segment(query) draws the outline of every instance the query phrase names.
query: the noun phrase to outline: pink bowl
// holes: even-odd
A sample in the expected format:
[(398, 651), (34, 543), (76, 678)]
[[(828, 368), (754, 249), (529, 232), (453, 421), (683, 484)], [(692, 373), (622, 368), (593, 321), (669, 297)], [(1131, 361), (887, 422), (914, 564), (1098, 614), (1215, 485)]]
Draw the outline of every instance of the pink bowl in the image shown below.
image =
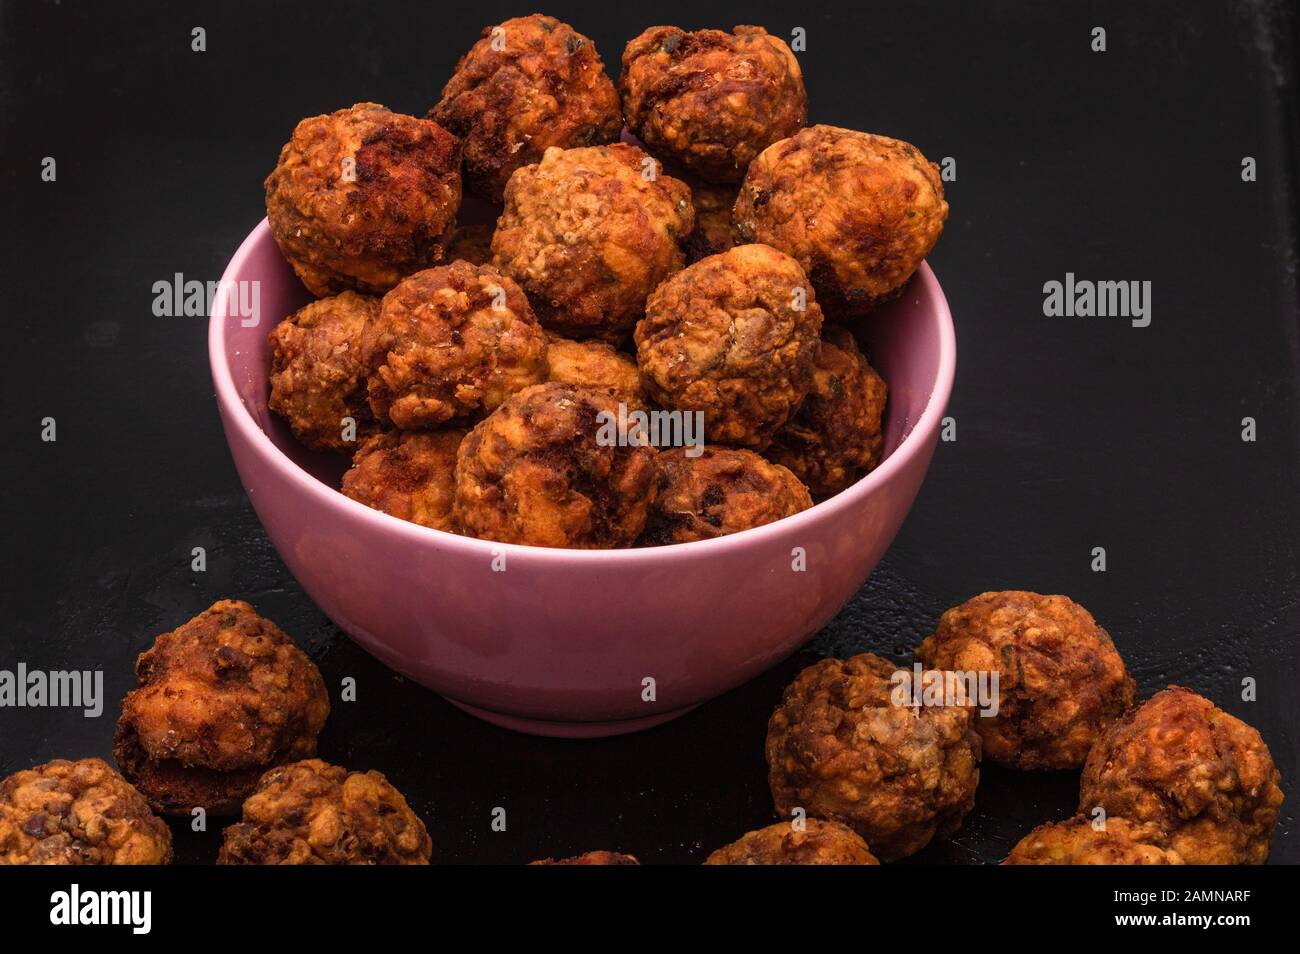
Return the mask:
[[(648, 549), (585, 551), (522, 547), (460, 537), (399, 520), (350, 500), (336, 490), (344, 461), (303, 450), (268, 407), (269, 329), (310, 298), (281, 256), (264, 220), (241, 245), (227, 268), (209, 320), (210, 363), (221, 419), (239, 475), (267, 534), (294, 576), (330, 619), (382, 662), (481, 718), (518, 730), (548, 735), (595, 736), (634, 731), (667, 721), (755, 676), (788, 655), (835, 616), (876, 566), (908, 513), (932, 457), (955, 372), (955, 336), (947, 303), (932, 272), (924, 264), (904, 295), (857, 329), (873, 363), (890, 385), (884, 461), (853, 487), (808, 511), (766, 526), (716, 540)], [(245, 324), (237, 307), (239, 282), (259, 282), (261, 321)]]

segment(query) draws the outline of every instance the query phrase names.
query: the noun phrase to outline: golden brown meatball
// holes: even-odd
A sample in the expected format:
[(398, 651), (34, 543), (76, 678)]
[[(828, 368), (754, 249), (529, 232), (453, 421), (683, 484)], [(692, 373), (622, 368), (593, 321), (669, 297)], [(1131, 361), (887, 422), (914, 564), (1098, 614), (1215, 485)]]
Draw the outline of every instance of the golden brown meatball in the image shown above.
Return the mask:
[(776, 433), (766, 454), (774, 461), (788, 467), (817, 496), (836, 494), (879, 465), (884, 445), (883, 418), (889, 389), (861, 352), (851, 334), (842, 327), (825, 325), (808, 395), (790, 421)]
[(546, 337), (520, 287), (490, 267), (457, 261), (413, 274), (384, 296), (378, 319), (368, 325), (362, 341), (362, 360), (369, 372), (368, 395), (373, 415), (404, 429), (436, 427), (454, 419), (473, 419), (496, 408), (508, 395), (547, 378)]
[(757, 26), (736, 26), (732, 33), (711, 29), (689, 32), (670, 26), (650, 27), (628, 44), (623, 54), (620, 90), (627, 125), (650, 150), (670, 156), (708, 181), (740, 182), (751, 161), (768, 146), (797, 132), (806, 122), (807, 104), (800, 65), (786, 43)]
[(504, 210), (491, 243), (496, 267), (523, 286), (542, 323), (550, 330), (575, 338), (593, 337), (617, 343), (644, 313), (647, 295), (668, 276), (685, 264), (680, 241), (690, 233), (695, 219), (687, 185), (660, 172), (658, 164), (642, 150), (627, 144), (546, 151), (540, 163), (519, 169), (507, 185)]
[(695, 212), (695, 226), (685, 244), (687, 261), (693, 263), (708, 256), (727, 251), (739, 244), (732, 220), (732, 215), (738, 192), (736, 185), (717, 185), (696, 181), (690, 181), (692, 201)]
[(949, 211), (938, 170), (913, 146), (900, 140), (817, 124), (767, 148), (751, 163), (732, 215), (741, 241), (767, 243), (793, 256), (808, 273), (825, 312), (833, 317), (862, 314), (898, 294), (937, 242)]
[(930, 669), (999, 673), (998, 713), (974, 720), (986, 758), (1001, 765), (1021, 769), (1068, 769), (1081, 767), (1095, 741), (1133, 706), (1135, 685), (1111, 639), (1087, 610), (1065, 597), (1017, 591), (984, 593), (944, 613), (936, 630), (917, 650), (916, 657)]
[(653, 292), (635, 332), (638, 362), (648, 395), (666, 407), (703, 414), (708, 441), (761, 449), (797, 409), (810, 389), (823, 316), (804, 272), (792, 258), (766, 245), (747, 245), (704, 259), (673, 276)]
[(431, 841), (425, 826), (400, 794), (379, 771), (354, 772), (311, 758), (267, 771), (243, 805), (242, 821), (225, 829), (218, 865), (428, 865), (431, 854)]
[(548, 338), (547, 356), (549, 371), (548, 380), (552, 382), (601, 388), (612, 388), (625, 394), (639, 405), (645, 404), (640, 373), (634, 360), (603, 341), (576, 341), (551, 334)]
[(460, 142), (435, 122), (394, 113), (377, 104), (363, 103), (333, 113), (306, 119), (298, 124), (265, 183), (267, 214), (274, 240), (305, 286), (318, 297), (350, 289), (382, 295), (404, 276), (439, 261), (455, 223), (461, 197)]
[(532, 862), (529, 866), (550, 866), (554, 865), (573, 866), (639, 865), (639, 861), (632, 855), (606, 851), (595, 851), (559, 860), (549, 858)]
[(643, 528), (654, 493), (654, 449), (647, 446), (625, 446), (602, 439), (602, 411), (617, 416), (618, 392), (548, 382), (519, 392), (471, 431), (460, 447), (457, 467), (456, 516), (465, 532), (484, 539), (539, 546), (593, 549), (631, 546)]
[(313, 302), (281, 321), (268, 336), (272, 349), (269, 408), (286, 419), (298, 441), (313, 449), (354, 452), (361, 442), (379, 430), (366, 399), (365, 374), (361, 358), (362, 329), (379, 314), (379, 300), (349, 291)]
[(233, 814), (268, 767), (315, 754), (316, 740), (330, 709), (327, 692), (317, 666), (276, 626), (243, 601), (221, 600), (173, 632), (163, 634), (136, 661), (137, 687), (124, 698), (114, 743), (114, 755), (123, 772), (160, 813), (187, 814), (196, 806), (212, 814)]
[(795, 808), (803, 808), (809, 815), (846, 824), (864, 838), (878, 858), (889, 862), (918, 852), (932, 840), (955, 832), (974, 804), (979, 777), (980, 740), (973, 729), (974, 711), (966, 706), (894, 705), (892, 680), (900, 667), (868, 652), (845, 660), (825, 659), (804, 670), (787, 689), (769, 722), (766, 746), (770, 785), (778, 814), (788, 817)]
[(445, 252), (444, 260), (447, 264), (461, 259), (474, 265), (491, 265), (491, 243), (495, 224), (482, 224), (458, 225), (452, 235)]
[(709, 447), (693, 458), (686, 449), (663, 450), (656, 459), (656, 494), (640, 543), (644, 545), (662, 545), (714, 538), (767, 524), (813, 506), (807, 489), (787, 468), (773, 464), (752, 451)]
[(1003, 864), (1008, 865), (1183, 865), (1183, 859), (1177, 853), (1161, 845), (1161, 832), (1153, 827), (1135, 824), (1121, 818), (1107, 818), (1103, 830), (1096, 831), (1089, 817), (1077, 816), (1066, 821), (1041, 825), (1024, 837), (1012, 850)]
[(1081, 778), (1079, 813), (1089, 816), (1100, 806), (1108, 816), (1154, 826), (1187, 864), (1261, 864), (1267, 859), (1274, 828), (1284, 796), (1279, 786), (1280, 778), (1268, 748), (1256, 730), (1187, 688), (1171, 686), (1110, 727), (1090, 751)]
[(144, 797), (105, 762), (94, 757), (75, 761), (58, 759), (11, 775), (0, 782), (0, 865), (149, 865), (170, 863), (172, 856), (172, 835), (166, 824), (154, 815)]
[(789, 822), (780, 822), (746, 834), (735, 842), (713, 852), (705, 861), (704, 865), (879, 865), (879, 861), (872, 855), (866, 842), (853, 830), (839, 823), (806, 818), (804, 830), (795, 830)]
[(370, 439), (357, 453), (351, 468), (343, 475), (341, 490), (347, 496), (384, 513), (431, 528), (451, 532), (458, 532), (454, 516), (455, 472), (457, 451), (466, 431), (457, 429), (432, 432), (393, 432)]
[(618, 96), (592, 41), (568, 25), (548, 16), (536, 14), (485, 28), (476, 44), (460, 59), (437, 104), (427, 115), (464, 140), (464, 172), (468, 187), (499, 202), (513, 171), (538, 162), (549, 147), (569, 148), (610, 143), (618, 139), (622, 125)]

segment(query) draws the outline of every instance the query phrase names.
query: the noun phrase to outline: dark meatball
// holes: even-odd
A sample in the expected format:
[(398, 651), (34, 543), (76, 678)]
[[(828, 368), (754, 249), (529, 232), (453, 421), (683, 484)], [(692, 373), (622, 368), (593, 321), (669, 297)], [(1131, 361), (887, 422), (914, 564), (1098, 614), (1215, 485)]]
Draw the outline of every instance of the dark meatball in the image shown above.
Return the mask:
[(798, 408), (811, 386), (823, 317), (805, 273), (791, 257), (765, 245), (745, 245), (705, 259), (679, 272), (654, 291), (635, 333), (638, 361), (648, 395), (660, 404), (686, 412), (703, 412), (708, 442), (762, 449)]
[(355, 452), (361, 442), (379, 430), (366, 399), (366, 378), (361, 355), (362, 330), (379, 314), (379, 300), (349, 291), (308, 304), (279, 323), (268, 338), (272, 347), (269, 408), (286, 419), (298, 441), (313, 449)]
[(454, 515), (455, 473), (457, 451), (466, 431), (457, 429), (432, 432), (393, 432), (370, 439), (356, 454), (351, 469), (343, 475), (341, 489), (345, 495), (375, 509), (424, 526), (449, 532), (458, 531)]
[(652, 26), (628, 44), (623, 54), (620, 87), (625, 118), (630, 129), (653, 151), (674, 159), (702, 178), (718, 182), (739, 182), (753, 159), (768, 146), (797, 132), (806, 122), (807, 102), (799, 62), (784, 41), (755, 26), (738, 26), (730, 33), (714, 29), (688, 32), (676, 27)]
[(569, 148), (610, 143), (618, 139), (622, 123), (617, 94), (592, 41), (568, 25), (548, 16), (536, 14), (485, 28), (476, 44), (460, 59), (437, 104), (427, 115), (464, 140), (464, 172), (467, 185), (476, 192), (500, 203), (508, 180), (516, 169), (539, 162), (549, 147)]
[(337, 112), (300, 121), (265, 184), (267, 215), (275, 241), (306, 287), (318, 297), (352, 289), (372, 294), (383, 294), (405, 276), (440, 261), (455, 223), (461, 197), (460, 142), (433, 121), (393, 113), (378, 104), (362, 103)]
[(736, 246), (738, 241), (732, 218), (739, 189), (733, 184), (714, 185), (697, 180), (688, 180), (691, 190), (692, 202), (695, 212), (695, 226), (686, 242), (686, 255), (689, 262), (693, 263), (708, 256), (725, 252)]
[(491, 242), (496, 225), (485, 223), (456, 226), (444, 254), (445, 263), (462, 260), (474, 265), (491, 265)]
[(879, 865), (879, 861), (872, 855), (866, 842), (853, 830), (839, 823), (806, 818), (802, 829), (796, 829), (788, 822), (780, 822), (746, 834), (736, 841), (713, 852), (703, 864), (709, 865)]
[(861, 315), (898, 294), (937, 242), (948, 213), (939, 172), (915, 147), (900, 140), (817, 124), (767, 148), (750, 164), (732, 216), (741, 241), (767, 243), (793, 256), (807, 272), (828, 317)]
[(1183, 858), (1162, 844), (1163, 836), (1154, 826), (1135, 824), (1120, 818), (1107, 818), (1102, 830), (1097, 830), (1089, 817), (1076, 816), (1064, 822), (1045, 824), (1034, 829), (1013, 848), (1003, 864), (1008, 865), (1183, 865)]
[(531, 862), (530, 866), (550, 866), (554, 865), (571, 866), (638, 865), (638, 861), (635, 857), (627, 854), (605, 851), (595, 851), (559, 860), (547, 859)]

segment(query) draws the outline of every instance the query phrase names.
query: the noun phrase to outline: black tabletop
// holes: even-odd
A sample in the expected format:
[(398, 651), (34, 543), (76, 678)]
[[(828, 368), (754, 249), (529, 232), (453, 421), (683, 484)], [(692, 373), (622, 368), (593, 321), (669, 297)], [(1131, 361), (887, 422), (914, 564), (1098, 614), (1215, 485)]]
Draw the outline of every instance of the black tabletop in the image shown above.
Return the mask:
[[(602, 847), (633, 852), (645, 862), (698, 862), (711, 849), (773, 820), (762, 749), (766, 718), (788, 680), (818, 655), (874, 651), (904, 662), (944, 609), (986, 589), (1019, 588), (1069, 594), (1110, 630), (1145, 696), (1171, 682), (1191, 686), (1258, 728), (1270, 746), (1288, 792), (1271, 859), (1300, 862), (1296, 831), (1300, 599), (1300, 344), (1297, 340), (1296, 71), (1293, 36), (1278, 4), (1181, 5), (1175, 18), (1120, 3), (840, 3), (836, 9), (780, 3), (553, 4), (546, 9), (593, 38), (613, 74), (624, 42), (653, 22), (695, 27), (758, 23), (782, 35), (803, 26), (810, 120), (889, 134), (956, 163), (947, 229), (931, 259), (957, 320), (956, 441), (942, 443), (914, 509), (888, 556), (841, 615), (792, 660), (665, 727), (622, 738), (572, 742), (517, 735), (477, 721), (360, 652), (305, 596), (270, 546), (239, 484), (217, 420), (202, 318), (154, 316), (154, 282), (219, 278), (232, 252), (264, 213), (261, 183), (297, 120), (366, 99), (422, 114), (481, 27), (534, 9), (501, 3), (98, 3), (6, 2), (0, 10), (0, 102), (4, 414), (0, 668), (103, 670), (107, 705), (98, 719), (67, 709), (0, 709), (0, 775), (55, 757), (109, 756), (114, 720), (140, 650), (220, 597), (247, 599), (310, 650), (331, 686), (355, 676), (359, 701), (336, 704), (319, 746), (326, 760), (385, 772), (430, 825), (436, 862), (519, 862)], [(1072, 813), (1077, 773), (1018, 773), (985, 767), (977, 807), (958, 834), (916, 855), (915, 862), (995, 863), (1031, 826)], [(1044, 283), (1076, 279), (1150, 282), (1150, 321), (1044, 315)], [(176, 826), (178, 862), (212, 862), (221, 836)], [(206, 548), (206, 572), (191, 570), (192, 548)], [(507, 808), (507, 831), (491, 830), (495, 807)], [(206, 30), (206, 51), (192, 50), (193, 28)], [(1094, 27), (1106, 29), (1106, 51), (1094, 52)], [(44, 419), (54, 419), (57, 440), (42, 440)], [(1242, 700), (1245, 678), (1256, 682), (1256, 701)]]

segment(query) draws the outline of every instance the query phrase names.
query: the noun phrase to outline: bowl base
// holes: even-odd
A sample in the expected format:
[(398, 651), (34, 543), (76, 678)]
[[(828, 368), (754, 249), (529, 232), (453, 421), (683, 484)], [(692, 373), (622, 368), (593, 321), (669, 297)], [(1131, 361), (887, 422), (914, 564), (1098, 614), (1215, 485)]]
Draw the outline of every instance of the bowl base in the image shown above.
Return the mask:
[(560, 738), (595, 738), (634, 733), (660, 725), (675, 719), (698, 707), (693, 705), (641, 718), (600, 722), (570, 722), (533, 719), (483, 709), (443, 696), (448, 702), (465, 712), (494, 725), (526, 734)]

